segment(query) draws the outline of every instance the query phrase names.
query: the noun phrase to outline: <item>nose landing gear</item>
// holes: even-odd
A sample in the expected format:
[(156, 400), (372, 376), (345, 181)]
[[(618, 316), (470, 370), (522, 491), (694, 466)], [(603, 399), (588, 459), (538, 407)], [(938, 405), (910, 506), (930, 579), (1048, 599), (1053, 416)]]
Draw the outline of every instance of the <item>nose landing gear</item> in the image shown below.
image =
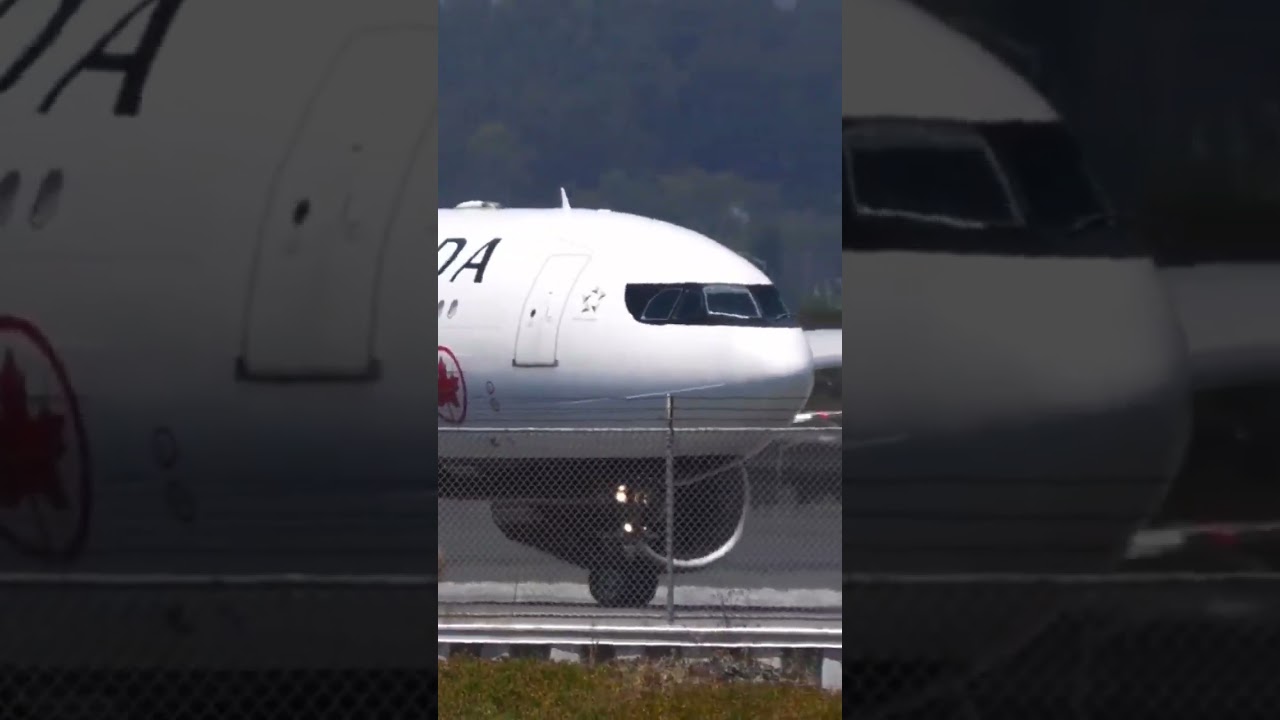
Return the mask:
[(642, 607), (653, 601), (659, 585), (660, 569), (645, 557), (619, 558), (618, 562), (604, 565), (591, 569), (588, 578), (588, 588), (594, 600), (602, 606), (615, 608)]
[[(658, 474), (645, 463), (623, 473), (626, 479), (575, 483), (563, 481), (562, 477), (582, 477), (599, 470), (594, 467), (580, 467), (566, 471), (555, 468), (558, 481), (546, 480), (546, 487), (538, 493), (526, 487), (513, 488), (507, 497), (495, 497), (490, 504), (494, 522), (507, 538), (549, 554), (588, 572), (587, 584), (590, 595), (601, 606), (615, 608), (640, 608), (652, 603), (669, 563), (676, 574), (707, 568), (731, 551), (743, 535), (750, 498), (748, 478), (743, 465), (718, 456), (695, 463), (717, 469), (704, 472), (677, 471), (673, 491), (670, 523), (667, 517), (666, 480), (650, 479)], [(670, 528), (671, 559), (667, 559), (668, 523)]]
[(589, 569), (588, 588), (596, 602), (605, 607), (642, 607), (653, 601), (657, 591), (661, 569), (640, 546), (652, 542), (661, 542), (662, 534), (653, 532), (651, 521), (654, 508), (650, 501), (650, 494), (643, 489), (633, 489), (620, 484), (613, 493), (621, 526), (618, 552), (608, 554), (607, 560)]

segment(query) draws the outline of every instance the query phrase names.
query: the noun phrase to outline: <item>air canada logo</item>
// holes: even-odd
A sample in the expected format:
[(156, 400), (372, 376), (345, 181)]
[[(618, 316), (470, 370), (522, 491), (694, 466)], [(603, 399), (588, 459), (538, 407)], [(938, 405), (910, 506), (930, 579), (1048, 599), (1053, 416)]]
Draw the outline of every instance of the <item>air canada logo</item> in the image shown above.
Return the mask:
[(0, 541), (6, 541), (21, 553), (47, 560), (71, 560), (79, 555), (87, 536), (91, 507), (90, 464), (84, 424), (75, 394), (65, 369), (49, 343), (35, 326), (18, 318), (0, 316)]
[(467, 389), (464, 375), (457, 358), (451, 350), (444, 346), (438, 346), (438, 421), (460, 426), (465, 420), (467, 411)]

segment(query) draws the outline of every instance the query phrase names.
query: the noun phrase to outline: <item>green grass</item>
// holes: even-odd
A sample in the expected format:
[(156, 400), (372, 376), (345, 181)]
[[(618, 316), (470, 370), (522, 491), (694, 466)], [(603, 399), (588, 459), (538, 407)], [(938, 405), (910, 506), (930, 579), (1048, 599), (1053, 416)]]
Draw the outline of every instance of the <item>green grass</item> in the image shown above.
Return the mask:
[(439, 664), (439, 717), (445, 719), (504, 719), (561, 718), (572, 720), (690, 719), (703, 720), (770, 718), (780, 720), (841, 717), (841, 695), (777, 677), (752, 680), (730, 678), (760, 675), (752, 672), (730, 671), (713, 663), (687, 664), (676, 662), (611, 663), (596, 665), (529, 660), (486, 661), (470, 658), (452, 658)]

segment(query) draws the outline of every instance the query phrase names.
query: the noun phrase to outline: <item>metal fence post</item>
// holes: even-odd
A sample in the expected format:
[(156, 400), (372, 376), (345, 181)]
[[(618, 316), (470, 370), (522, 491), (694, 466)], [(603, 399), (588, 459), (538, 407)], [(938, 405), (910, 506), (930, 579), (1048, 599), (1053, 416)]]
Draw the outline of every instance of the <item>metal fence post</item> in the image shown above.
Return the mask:
[(674, 596), (675, 581), (674, 576), (674, 450), (675, 440), (674, 417), (674, 397), (668, 393), (666, 405), (667, 426), (665, 482), (665, 554), (668, 585), (666, 603), (667, 617), (669, 624), (673, 624), (675, 607)]

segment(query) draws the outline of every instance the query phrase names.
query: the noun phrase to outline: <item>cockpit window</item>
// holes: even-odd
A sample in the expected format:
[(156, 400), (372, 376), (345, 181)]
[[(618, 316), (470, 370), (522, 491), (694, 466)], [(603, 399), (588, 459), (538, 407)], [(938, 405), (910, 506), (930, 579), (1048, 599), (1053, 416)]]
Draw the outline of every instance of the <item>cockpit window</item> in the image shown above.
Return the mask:
[(1101, 196), (1100, 190), (1087, 170), (1081, 151), (1065, 126), (1059, 123), (1008, 122), (981, 125), (979, 130), (987, 140), (1019, 195), (1028, 224), (1038, 228), (1071, 229), (1083, 221), (1109, 212)]
[(995, 225), (1014, 225), (1022, 223), (1007, 182), (986, 139), (972, 127), (963, 124), (894, 120), (877, 120), (847, 125), (844, 130), (845, 161), (849, 190), (858, 215), (902, 219), (935, 224), (977, 228)]
[(681, 298), (682, 290), (675, 288), (667, 288), (659, 291), (649, 300), (640, 319), (643, 321), (660, 322), (668, 320)]
[(752, 285), (729, 284), (673, 283), (669, 284), (631, 284), (626, 287), (626, 303), (630, 312), (638, 321), (648, 324), (697, 325), (706, 326), (722, 325), (768, 327), (796, 327), (795, 321), (775, 286), (766, 284)]
[(681, 290), (682, 295), (676, 311), (671, 319), (674, 324), (689, 325), (704, 325), (709, 323), (710, 317), (708, 311), (706, 297), (698, 285), (691, 285)]
[[(897, 231), (925, 226), (935, 231), (927, 242), (934, 247), (947, 247), (947, 232), (994, 229), (1064, 231), (1071, 235), (1081, 229), (1104, 226), (1110, 211), (1069, 130), (1060, 122), (1013, 121), (972, 123), (944, 120), (910, 120), (894, 118), (844, 118), (843, 129), (845, 242), (848, 247), (888, 246), (908, 238)], [(1009, 250), (1035, 251), (1024, 239), (1009, 237)], [(968, 236), (957, 248), (973, 246), (974, 240)]]
[(754, 299), (749, 289), (744, 286), (724, 285), (710, 285), (703, 288), (702, 293), (707, 303), (707, 310), (710, 315), (748, 320), (762, 318), (761, 311)]

